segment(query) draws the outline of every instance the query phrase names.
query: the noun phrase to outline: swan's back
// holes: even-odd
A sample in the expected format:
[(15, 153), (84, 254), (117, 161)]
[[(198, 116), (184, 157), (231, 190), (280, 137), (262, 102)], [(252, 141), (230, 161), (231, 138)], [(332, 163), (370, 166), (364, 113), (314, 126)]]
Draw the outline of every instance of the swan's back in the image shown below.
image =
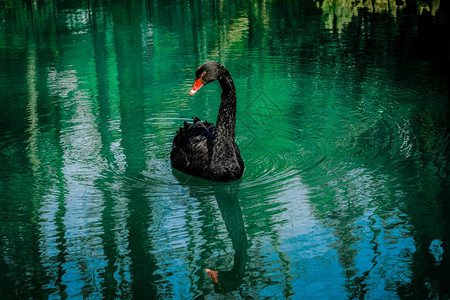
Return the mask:
[(210, 161), (215, 133), (215, 128), (214, 124), (201, 120), (197, 118), (193, 118), (193, 124), (190, 124), (184, 121), (184, 127), (180, 127), (175, 136), (173, 142), (173, 146), (171, 154), (171, 159), (173, 167), (178, 170), (193, 175), (203, 174), (207, 175), (209, 172)]

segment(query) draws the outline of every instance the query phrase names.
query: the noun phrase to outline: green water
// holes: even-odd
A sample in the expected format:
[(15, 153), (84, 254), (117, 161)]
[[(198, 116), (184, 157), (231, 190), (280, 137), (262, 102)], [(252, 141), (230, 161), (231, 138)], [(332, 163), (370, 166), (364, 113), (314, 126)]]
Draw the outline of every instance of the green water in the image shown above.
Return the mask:
[[(0, 1), (0, 296), (8, 298), (54, 298), (239, 299), (402, 299), (450, 299), (450, 234), (448, 116), (449, 15), (447, 1), (267, 1), (68, 1), (4, 1)], [(216, 82), (202, 88), (193, 98), (188, 96), (197, 66), (210, 59), (226, 65), (235, 81), (238, 103), (236, 139), (247, 168), (241, 180), (223, 185), (191, 177), (172, 170), (169, 158), (172, 140), (179, 125), (195, 116), (215, 122), (220, 100), (220, 85)], [(219, 284), (214, 284), (203, 269), (219, 270)]]

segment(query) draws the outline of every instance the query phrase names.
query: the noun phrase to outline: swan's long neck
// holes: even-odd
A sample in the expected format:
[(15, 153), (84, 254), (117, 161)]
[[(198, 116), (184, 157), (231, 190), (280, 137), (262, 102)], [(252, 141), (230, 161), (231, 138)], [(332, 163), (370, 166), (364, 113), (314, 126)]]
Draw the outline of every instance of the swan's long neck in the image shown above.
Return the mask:
[(235, 138), (236, 111), (236, 93), (234, 83), (229, 73), (226, 68), (218, 80), (222, 88), (221, 102), (217, 119), (216, 126), (216, 136), (217, 142), (225, 141), (229, 141), (234, 142)]
[(224, 69), (218, 79), (222, 88), (221, 102), (217, 119), (214, 143), (211, 159), (210, 169), (214, 171), (217, 180), (229, 178), (239, 178), (242, 174), (242, 168), (239, 163), (235, 146), (235, 135), (236, 113), (236, 93), (233, 81), (228, 71)]

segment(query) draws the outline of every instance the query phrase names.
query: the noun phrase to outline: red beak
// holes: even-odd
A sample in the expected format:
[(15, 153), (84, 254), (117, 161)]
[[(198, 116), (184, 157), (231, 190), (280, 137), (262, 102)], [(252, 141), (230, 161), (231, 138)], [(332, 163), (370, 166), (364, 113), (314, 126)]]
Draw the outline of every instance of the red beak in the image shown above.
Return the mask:
[(191, 96), (193, 96), (203, 85), (202, 81), (201, 83), (201, 78), (195, 80), (194, 85), (189, 94)]
[(201, 80), (205, 73), (205, 72), (199, 77), (201, 78), (196, 79), (194, 83), (193, 87), (190, 92), (190, 96), (193, 96), (203, 85), (202, 81)]

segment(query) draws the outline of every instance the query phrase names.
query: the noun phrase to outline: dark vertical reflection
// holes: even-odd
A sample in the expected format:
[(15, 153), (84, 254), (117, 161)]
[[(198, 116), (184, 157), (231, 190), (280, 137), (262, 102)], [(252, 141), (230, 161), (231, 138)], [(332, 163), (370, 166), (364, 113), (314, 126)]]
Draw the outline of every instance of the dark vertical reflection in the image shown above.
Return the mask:
[[(101, 150), (101, 154), (106, 160), (108, 166), (114, 166), (114, 155), (111, 151), (111, 145), (114, 141), (109, 125), (112, 118), (110, 111), (114, 104), (110, 97), (112, 97), (109, 87), (109, 78), (107, 62), (107, 40), (106, 38), (108, 11), (106, 7), (101, 6), (99, 2), (94, 2), (94, 7), (91, 7), (92, 11), (92, 30), (98, 97), (98, 108), (99, 114), (98, 123), (102, 146)], [(107, 262), (102, 274), (100, 275), (105, 279), (102, 283), (102, 296), (107, 299), (112, 299), (120, 296), (124, 297), (128, 296), (125, 287), (125, 278), (120, 278), (120, 283), (116, 280), (115, 275), (118, 269), (117, 264), (120, 259), (120, 255), (115, 237), (115, 225), (118, 221), (114, 214), (114, 206), (115, 204), (114, 195), (111, 189), (111, 184), (115, 179), (108, 169), (103, 175), (109, 180), (100, 179), (96, 183), (97, 188), (102, 191), (105, 203), (101, 218), (103, 230), (102, 240), (103, 248)]]
[(125, 176), (130, 180), (126, 189), (126, 198), (130, 200), (128, 205), (129, 215), (127, 222), (130, 257), (131, 259), (132, 290), (134, 298), (139, 299), (156, 296), (157, 292), (155, 284), (156, 279), (153, 274), (156, 269), (155, 258), (149, 253), (153, 246), (149, 237), (148, 229), (152, 221), (152, 213), (151, 204), (146, 193), (148, 184), (142, 174), (146, 167), (145, 134), (143, 103), (144, 99), (143, 92), (142, 47), (141, 43), (142, 39), (141, 22), (143, 11), (142, 1), (127, 2), (117, 1), (112, 4), (112, 14), (114, 25), (114, 45), (116, 50), (120, 99), (120, 106), (122, 139), (121, 143), (126, 159), (126, 167)]
[[(203, 223), (197, 225), (201, 227), (200, 233), (208, 244), (203, 247), (200, 255), (202, 259), (196, 262), (200, 267), (196, 273), (200, 280), (191, 284), (196, 285), (201, 288), (206, 285), (213, 284), (215, 292), (227, 295), (234, 291), (238, 291), (242, 285), (248, 259), (248, 243), (246, 230), (239, 198), (239, 182), (209, 186), (203, 185), (196, 185), (200, 180), (173, 170), (173, 174), (177, 178), (181, 185), (188, 187), (189, 194), (200, 201), (204, 218)], [(209, 227), (219, 221), (214, 218), (214, 207), (209, 204), (207, 200), (212, 194), (217, 202), (222, 219), (231, 242), (234, 253), (232, 265), (225, 269), (217, 268), (222, 262), (220, 256), (217, 261), (211, 265), (204, 265), (204, 262), (209, 260), (210, 255), (215, 251), (225, 250), (215, 248), (226, 245), (224, 242), (217, 239), (217, 228), (212, 229)], [(203, 278), (208, 276), (203, 273), (208, 269), (211, 276), (211, 283), (204, 283)], [(191, 228), (190, 233), (197, 232), (199, 228)]]
[(228, 270), (218, 270), (218, 274), (217, 281), (213, 284), (217, 292), (228, 292), (238, 290), (242, 283), (246, 265), (248, 244), (243, 217), (239, 201), (239, 184), (231, 184), (229, 185), (220, 185), (214, 187), (214, 194), (218, 204), (222, 217), (231, 240), (234, 252), (234, 259), (232, 268)]
[[(13, 295), (19, 298), (37, 298), (46, 297), (48, 293), (44, 287), (49, 281), (44, 268), (40, 260), (40, 246), (39, 220), (40, 200), (43, 190), (41, 183), (43, 156), (40, 147), (40, 130), (38, 125), (40, 121), (38, 107), (40, 99), (36, 89), (38, 80), (38, 60), (35, 29), (34, 25), (36, 21), (28, 6), (17, 5), (14, 9), (5, 10), (2, 14), (10, 23), (6, 25), (6, 38), (0, 44), (0, 50), (2, 55), (0, 75), (2, 77), (14, 74), (15, 78), (10, 83), (11, 91), (7, 88), (2, 87), (0, 94), (2, 98), (0, 108), (6, 112), (0, 116), (0, 214), (0, 295)], [(15, 39), (10, 29), (17, 29), (27, 35), (27, 39), (23, 38)], [(33, 24), (33, 28), (27, 28), (26, 23), (31, 20)], [(13, 42), (16, 47), (11, 50), (7, 42)]]
[[(403, 167), (403, 176), (408, 177), (414, 176), (418, 183), (414, 192), (406, 203), (408, 214), (415, 229), (413, 235), (416, 242), (416, 250), (413, 255), (412, 273), (412, 280), (410, 284), (399, 287), (399, 294), (403, 297), (432, 298), (450, 298), (449, 253), (450, 249), (449, 220), (450, 213), (449, 206), (449, 180), (450, 170), (448, 166), (450, 159), (448, 141), (448, 115), (444, 125), (439, 113), (432, 110), (435, 103), (426, 101), (418, 104), (418, 109), (423, 109), (417, 115), (415, 122), (421, 157), (415, 163), (422, 168), (412, 171)], [(419, 77), (420, 83), (432, 84), (449, 92), (448, 82), (449, 46), (448, 40), (442, 38), (450, 34), (449, 13), (449, 2), (440, 0), (440, 6), (438, 11), (425, 11), (420, 15), (414, 14), (414, 11), (419, 11), (421, 6), (428, 4), (407, 2), (411, 12), (401, 17), (400, 39), (402, 39), (402, 63), (397, 68), (408, 68), (425, 61), (429, 71), (428, 75), (423, 73)]]
[(56, 259), (57, 263), (56, 280), (55, 284), (59, 290), (60, 297), (65, 298), (68, 296), (66, 290), (67, 286), (63, 282), (63, 277), (66, 272), (64, 269), (64, 264), (66, 263), (67, 249), (67, 240), (65, 236), (67, 231), (64, 221), (66, 212), (65, 190), (61, 181), (59, 190), (59, 194), (57, 198), (58, 203), (57, 210), (55, 214), (56, 236), (56, 240), (58, 252)]

